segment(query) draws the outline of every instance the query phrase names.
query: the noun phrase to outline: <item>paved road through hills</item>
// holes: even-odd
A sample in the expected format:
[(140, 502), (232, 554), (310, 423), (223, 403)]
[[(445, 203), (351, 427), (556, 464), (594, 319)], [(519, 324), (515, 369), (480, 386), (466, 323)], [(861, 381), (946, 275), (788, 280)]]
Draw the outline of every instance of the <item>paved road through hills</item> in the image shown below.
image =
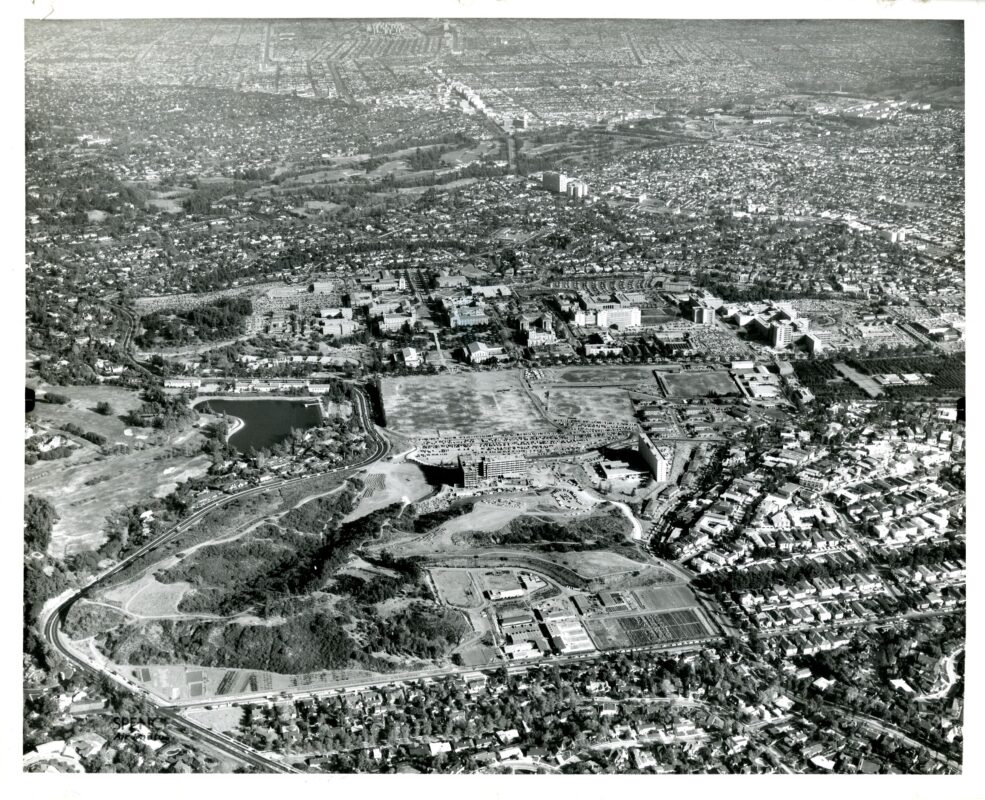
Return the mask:
[(56, 605), (43, 621), (42, 630), (44, 637), (56, 651), (77, 669), (96, 678), (105, 675), (128, 691), (139, 696), (142, 701), (154, 707), (159, 715), (166, 718), (171, 724), (184, 729), (191, 735), (242, 762), (264, 771), (281, 772), (298, 772), (292, 766), (263, 755), (244, 745), (180, 715), (180, 709), (136, 685), (114, 671), (89, 663), (64, 642), (61, 636), (63, 623), (72, 606), (88, 593), (117, 575), (137, 560), (181, 536), (210, 512), (235, 500), (282, 487), (296, 485), (331, 474), (348, 475), (386, 456), (391, 448), (389, 442), (377, 432), (372, 422), (368, 402), (362, 391), (357, 389), (355, 396), (355, 407), (364, 427), (373, 443), (373, 449), (360, 462), (336, 469), (307, 476), (275, 481), (214, 500), (196, 511), (160, 536), (144, 545)]

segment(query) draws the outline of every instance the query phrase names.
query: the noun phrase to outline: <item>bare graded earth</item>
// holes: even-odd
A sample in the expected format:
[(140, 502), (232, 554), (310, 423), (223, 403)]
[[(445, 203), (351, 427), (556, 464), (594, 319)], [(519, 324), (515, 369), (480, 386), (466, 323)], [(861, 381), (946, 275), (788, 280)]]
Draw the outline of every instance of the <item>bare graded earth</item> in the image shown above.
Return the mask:
[(625, 384), (654, 383), (655, 379), (652, 369), (646, 367), (626, 366), (611, 367), (606, 365), (598, 367), (575, 367), (564, 369), (545, 371), (547, 378), (555, 381), (576, 384), (595, 384), (605, 386), (610, 386), (616, 384)]
[(674, 574), (658, 566), (645, 564), (606, 550), (563, 553), (547, 553), (537, 554), (541, 557), (559, 564), (586, 578), (598, 578), (608, 581), (618, 578), (625, 578), (635, 585), (644, 585), (649, 582), (658, 583), (671, 583), (679, 580)]
[(346, 516), (343, 521), (349, 521), (399, 502), (413, 502), (427, 496), (432, 490), (419, 467), (411, 463), (394, 463), (379, 461), (373, 464), (360, 475), (365, 485), (364, 491), (355, 509)]
[(457, 435), (548, 431), (553, 429), (540, 415), (520, 384), (520, 372), (512, 370), (433, 376), (415, 376), (384, 379), (382, 392), (388, 427), (409, 435)]
[(183, 581), (167, 584), (159, 582), (149, 571), (138, 580), (131, 583), (115, 586), (102, 593), (102, 600), (119, 603), (122, 611), (135, 616), (148, 618), (178, 616), (183, 616), (178, 609), (178, 605), (191, 584)]
[(452, 534), (479, 531), (491, 532), (499, 530), (516, 518), (524, 514), (522, 505), (515, 506), (511, 505), (487, 503), (479, 501), (468, 514), (451, 519), (442, 526), (442, 533)]
[(615, 422), (624, 421), (632, 421), (635, 417), (629, 393), (625, 388), (618, 386), (566, 386), (558, 384), (551, 386), (547, 394), (547, 409), (552, 418), (568, 418), (580, 421), (597, 419)]
[(719, 395), (739, 395), (740, 392), (735, 382), (727, 372), (723, 371), (691, 373), (662, 373), (660, 379), (669, 396), (676, 397), (690, 398)]
[(477, 588), (469, 570), (461, 569), (432, 569), (431, 574), (442, 601), (453, 606), (463, 608), (474, 608), (479, 607), (484, 603), (481, 593)]

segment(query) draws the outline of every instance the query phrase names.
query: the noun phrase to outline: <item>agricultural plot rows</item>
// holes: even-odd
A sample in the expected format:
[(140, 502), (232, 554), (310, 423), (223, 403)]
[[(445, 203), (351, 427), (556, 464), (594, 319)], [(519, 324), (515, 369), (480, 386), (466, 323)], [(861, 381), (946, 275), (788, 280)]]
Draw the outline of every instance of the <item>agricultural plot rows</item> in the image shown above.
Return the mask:
[(644, 647), (696, 639), (709, 635), (709, 631), (694, 609), (681, 609), (677, 610), (616, 617), (598, 618), (586, 621), (586, 626), (592, 638), (600, 650), (615, 649), (629, 647)]

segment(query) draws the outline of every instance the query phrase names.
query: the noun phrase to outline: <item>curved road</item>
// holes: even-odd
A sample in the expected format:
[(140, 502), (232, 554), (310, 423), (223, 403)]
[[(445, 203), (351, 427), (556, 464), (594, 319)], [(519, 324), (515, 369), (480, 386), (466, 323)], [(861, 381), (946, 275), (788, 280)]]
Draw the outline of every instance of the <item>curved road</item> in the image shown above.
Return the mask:
[(139, 548), (117, 564), (99, 575), (55, 607), (44, 620), (41, 628), (44, 637), (57, 652), (77, 669), (94, 677), (106, 676), (147, 703), (155, 707), (158, 713), (196, 738), (237, 759), (264, 771), (283, 772), (299, 772), (294, 767), (268, 757), (204, 726), (180, 716), (181, 710), (133, 683), (115, 671), (95, 666), (82, 658), (63, 642), (61, 635), (62, 624), (73, 605), (93, 589), (111, 579), (140, 558), (179, 537), (211, 511), (235, 500), (285, 486), (295, 485), (330, 474), (348, 475), (386, 456), (390, 450), (390, 443), (376, 431), (371, 419), (368, 401), (361, 390), (356, 389), (355, 404), (365, 430), (374, 444), (373, 450), (361, 462), (308, 476), (274, 481), (214, 500), (196, 511), (157, 538)]
[(944, 673), (942, 686), (935, 691), (914, 697), (914, 701), (923, 701), (940, 699), (947, 696), (953, 686), (957, 681), (959, 677), (955, 665), (955, 661), (957, 657), (964, 649), (964, 645), (961, 645), (950, 654), (943, 659)]

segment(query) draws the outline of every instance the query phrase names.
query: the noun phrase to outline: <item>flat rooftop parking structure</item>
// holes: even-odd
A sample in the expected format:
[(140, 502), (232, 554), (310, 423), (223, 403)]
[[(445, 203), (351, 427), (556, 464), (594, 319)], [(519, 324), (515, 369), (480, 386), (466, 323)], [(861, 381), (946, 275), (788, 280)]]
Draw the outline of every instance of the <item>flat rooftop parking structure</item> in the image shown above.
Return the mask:
[(540, 414), (520, 384), (520, 372), (515, 369), (480, 373), (473, 372), (434, 376), (413, 376), (383, 379), (382, 388), (383, 400), (388, 426), (408, 435), (459, 435), (528, 432), (547, 432), (555, 430)]
[(675, 373), (661, 373), (659, 379), (667, 395), (671, 397), (693, 398), (700, 397), (730, 395), (741, 395), (738, 387), (728, 372), (723, 371), (691, 373), (687, 372)]

